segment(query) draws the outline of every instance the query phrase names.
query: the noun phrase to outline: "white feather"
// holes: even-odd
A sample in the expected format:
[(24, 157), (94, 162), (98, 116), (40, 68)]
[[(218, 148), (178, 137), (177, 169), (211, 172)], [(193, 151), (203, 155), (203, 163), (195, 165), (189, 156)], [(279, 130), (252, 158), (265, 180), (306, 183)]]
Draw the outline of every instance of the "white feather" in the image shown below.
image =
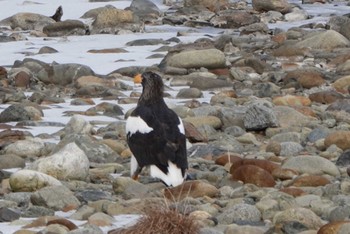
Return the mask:
[(161, 180), (169, 186), (176, 186), (182, 184), (184, 180), (184, 178), (182, 174), (182, 170), (176, 166), (176, 165), (169, 161), (168, 162), (168, 173), (166, 174), (160, 170), (157, 166), (153, 165), (150, 166), (150, 175), (153, 177), (161, 179)]
[(149, 132), (153, 131), (153, 128), (149, 127), (145, 121), (139, 116), (135, 117), (133, 116), (129, 116), (126, 123), (126, 130), (127, 134), (130, 134), (130, 136), (135, 133), (137, 132), (144, 133), (149, 133)]
[(132, 155), (130, 161), (130, 174), (132, 177), (135, 171), (136, 171), (138, 167), (138, 163), (135, 157)]
[(183, 123), (180, 117), (179, 120), (180, 122), (178, 126), (180, 133), (181, 133), (185, 135), (185, 131)]

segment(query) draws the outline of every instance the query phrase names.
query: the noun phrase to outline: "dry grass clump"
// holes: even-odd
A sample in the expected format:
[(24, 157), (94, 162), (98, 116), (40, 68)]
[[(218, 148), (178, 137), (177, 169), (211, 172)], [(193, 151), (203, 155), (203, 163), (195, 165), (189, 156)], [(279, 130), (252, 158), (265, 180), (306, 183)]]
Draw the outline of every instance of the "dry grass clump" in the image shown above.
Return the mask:
[(176, 209), (172, 209), (168, 207), (164, 206), (156, 206), (145, 210), (144, 214), (135, 225), (124, 229), (118, 229), (108, 232), (108, 234), (195, 234), (199, 233), (199, 226), (193, 218), (179, 213)]

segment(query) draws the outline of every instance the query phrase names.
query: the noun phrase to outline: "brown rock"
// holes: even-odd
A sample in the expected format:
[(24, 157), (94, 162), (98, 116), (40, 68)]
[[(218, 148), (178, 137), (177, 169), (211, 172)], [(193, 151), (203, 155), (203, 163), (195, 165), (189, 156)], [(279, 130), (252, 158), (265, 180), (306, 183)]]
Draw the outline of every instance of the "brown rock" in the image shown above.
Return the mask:
[(66, 227), (70, 230), (73, 230), (78, 229), (78, 226), (77, 226), (72, 222), (64, 218), (58, 218), (56, 219), (55, 219), (48, 221), (46, 225), (48, 226), (49, 225), (54, 224), (58, 224), (62, 225)]
[(332, 85), (338, 92), (347, 94), (348, 93), (349, 93), (350, 80), (350, 76), (346, 76), (342, 77), (336, 80)]
[(300, 86), (304, 88), (308, 88), (317, 87), (325, 83), (324, 76), (321, 71), (314, 69), (295, 69), (297, 70), (290, 71), (287, 73), (283, 80), (285, 84), (295, 80), (299, 83)]
[(15, 75), (14, 79), (14, 83), (16, 87), (19, 87), (28, 88), (30, 83), (30, 75), (27, 73), (23, 71), (21, 71)]
[(252, 3), (254, 10), (261, 12), (273, 11), (277, 11), (283, 13), (283, 14), (288, 13), (291, 11), (291, 6), (287, 0), (253, 0)]
[(293, 106), (307, 106), (311, 105), (311, 101), (308, 97), (300, 96), (288, 95), (284, 95), (286, 96), (281, 96), (273, 98), (272, 102), (276, 105)]
[(271, 39), (273, 41), (279, 44), (281, 44), (287, 40), (287, 34), (284, 32), (280, 33), (277, 34), (272, 36)]
[[(319, 92), (313, 93), (309, 95), (309, 97), (311, 101), (323, 104), (329, 104), (335, 102), (336, 100), (343, 99), (344, 97), (343, 95), (337, 92), (333, 91), (321, 91)], [(350, 79), (349, 80), (350, 82)]]
[(113, 87), (115, 83), (111, 80), (99, 78), (100, 77), (90, 76), (82, 76), (78, 78), (75, 83), (76, 88), (80, 88), (88, 86), (100, 86)]
[[(305, 56), (309, 53), (310, 49), (306, 48), (307, 47), (299, 48), (294, 46), (286, 45), (287, 46), (283, 45), (277, 48), (272, 51), (272, 54), (277, 57), (293, 57), (300, 56), (304, 57)], [(287, 65), (291, 63), (286, 62), (288, 63), (283, 63), (285, 64), (283, 68), (285, 70), (292, 70), (292, 68), (294, 68), (293, 71), (296, 67), (294, 66), (297, 64), (293, 64), (293, 67), (287, 66)], [(289, 69), (286, 68), (288, 67)]]
[(322, 176), (314, 175), (308, 175), (306, 176), (301, 176), (297, 178), (293, 181), (292, 186), (301, 187), (312, 187), (323, 186), (330, 183), (330, 181), (326, 178)]
[(272, 175), (275, 179), (286, 180), (291, 179), (300, 174), (294, 170), (290, 169), (282, 168), (276, 168), (276, 169), (272, 171)]
[(4, 67), (0, 66), (0, 79), (4, 79), (7, 78), (7, 71)]
[(315, 112), (311, 107), (307, 106), (294, 106), (293, 108), (296, 110), (300, 113), (306, 116), (317, 118), (317, 114)]
[(225, 8), (229, 5), (229, 1), (227, 0), (186, 0), (184, 1), (184, 5), (185, 7), (198, 6), (202, 6), (210, 10), (211, 11), (216, 12), (220, 10)]
[(290, 187), (286, 187), (288, 188), (284, 188), (280, 189), (280, 191), (288, 194), (294, 197), (296, 197), (301, 196), (306, 194), (302, 189)]
[(334, 144), (343, 150), (350, 149), (350, 131), (335, 131), (337, 132), (330, 133), (325, 139), (324, 143), (327, 148), (333, 144)]
[(276, 183), (275, 182), (271, 174), (267, 171), (257, 166), (251, 165), (243, 165), (234, 170), (231, 174), (233, 180), (238, 180), (243, 182), (244, 183), (249, 183), (254, 184), (260, 187), (274, 187)]
[(208, 142), (208, 139), (204, 136), (197, 129), (193, 124), (185, 121), (183, 121), (184, 126), (185, 130), (185, 134), (187, 139), (192, 143), (201, 142)]
[(24, 140), (28, 134), (28, 133), (21, 131), (17, 130), (13, 130), (9, 129), (0, 132), (0, 147), (2, 148), (7, 145), (17, 141), (20, 140)]
[(341, 227), (345, 224), (349, 224), (350, 222), (350, 221), (336, 221), (324, 225), (318, 230), (317, 234), (338, 234), (340, 230)]
[(166, 188), (164, 191), (164, 195), (167, 199), (175, 201), (178, 201), (183, 199), (187, 197), (192, 197), (194, 198), (207, 196), (210, 197), (214, 197), (218, 195), (219, 194), (219, 190), (217, 188), (210, 184), (200, 181), (186, 181), (181, 185), (174, 187), (170, 188)]
[(349, 168), (348, 166), (347, 171), (348, 176), (350, 176), (350, 166)]
[(241, 164), (237, 163), (238, 164), (233, 164), (230, 169), (230, 173), (232, 174), (238, 168), (242, 165), (253, 165), (265, 170), (269, 173), (271, 174), (275, 169), (280, 168), (280, 165), (277, 164), (269, 161), (268, 160), (256, 159), (243, 159), (241, 162)]
[(24, 226), (22, 227), (24, 228), (33, 228), (37, 227), (46, 226), (48, 222), (59, 218), (60, 217), (52, 216), (44, 216), (40, 217), (32, 221), (30, 221), (32, 222), (28, 224)]
[(224, 166), (228, 163), (233, 164), (238, 164), (240, 165), (243, 160), (238, 154), (229, 154), (225, 153), (225, 154), (218, 156), (215, 161), (216, 164)]
[(221, 128), (222, 124), (221, 120), (218, 117), (214, 116), (199, 116), (195, 117), (187, 117), (183, 120), (192, 124), (196, 127), (198, 127), (204, 125), (209, 125), (216, 129), (217, 129)]

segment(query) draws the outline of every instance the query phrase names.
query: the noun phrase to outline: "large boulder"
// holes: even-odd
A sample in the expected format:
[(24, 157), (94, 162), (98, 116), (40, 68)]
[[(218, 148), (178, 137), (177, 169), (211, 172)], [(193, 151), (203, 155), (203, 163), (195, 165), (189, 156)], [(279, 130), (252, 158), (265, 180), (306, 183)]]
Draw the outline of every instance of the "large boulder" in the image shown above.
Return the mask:
[(329, 50), (337, 48), (342, 48), (347, 47), (350, 45), (350, 41), (345, 37), (341, 34), (333, 30), (327, 30), (310, 36), (301, 41), (296, 44), (297, 47), (302, 48), (308, 47), (314, 49), (322, 49)]
[(73, 35), (84, 35), (88, 34), (89, 30), (88, 31), (88, 26), (86, 25), (82, 22), (78, 20), (66, 20), (64, 21), (56, 22), (52, 24), (48, 25), (43, 28), (43, 32), (48, 36), (51, 37), (59, 37)]
[(7, 25), (11, 27), (12, 29), (19, 28), (23, 30), (35, 30), (42, 31), (43, 27), (56, 22), (51, 18), (43, 15), (32, 13), (18, 13), (14, 15), (1, 21), (0, 20), (0, 25)]
[(31, 105), (17, 104), (13, 104), (0, 113), (0, 121), (1, 123), (8, 122), (13, 122), (31, 120), (38, 121), (36, 120), (41, 120), (41, 117), (43, 117), (43, 112), (37, 108)]

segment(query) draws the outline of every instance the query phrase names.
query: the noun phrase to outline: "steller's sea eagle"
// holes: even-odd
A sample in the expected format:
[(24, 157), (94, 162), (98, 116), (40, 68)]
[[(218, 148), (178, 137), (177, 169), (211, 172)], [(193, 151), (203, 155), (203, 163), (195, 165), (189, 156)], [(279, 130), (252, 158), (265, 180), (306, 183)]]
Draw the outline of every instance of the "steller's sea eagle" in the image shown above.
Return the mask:
[(186, 145), (186, 140), (184, 127), (182, 121), (175, 112), (167, 107), (163, 98), (164, 88), (162, 78), (157, 74), (153, 72), (146, 72), (141, 75), (142, 93), (138, 101), (136, 108), (127, 119), (126, 126), (127, 142), (133, 155), (131, 158), (131, 175), (133, 179), (137, 179), (143, 167), (150, 166), (150, 175), (163, 181), (168, 186), (176, 186), (182, 184), (186, 176), (186, 171), (188, 167)]

